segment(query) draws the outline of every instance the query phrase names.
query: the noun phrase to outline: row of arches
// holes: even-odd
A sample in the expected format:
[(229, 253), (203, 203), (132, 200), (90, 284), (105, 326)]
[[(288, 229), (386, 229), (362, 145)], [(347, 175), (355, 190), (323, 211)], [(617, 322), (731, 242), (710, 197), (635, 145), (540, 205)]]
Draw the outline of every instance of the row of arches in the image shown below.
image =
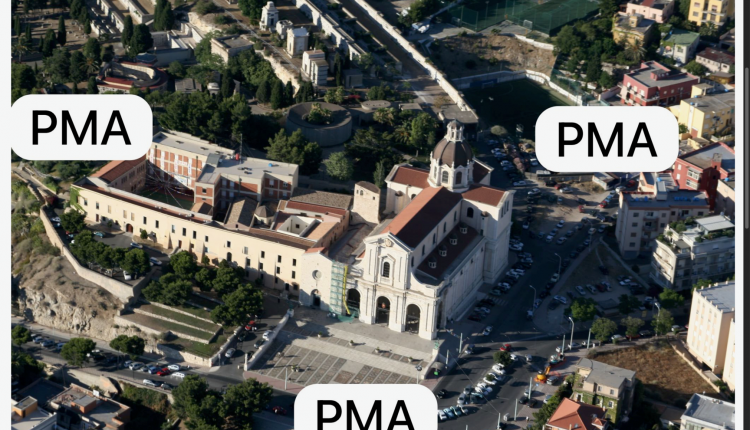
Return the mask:
[[(406, 308), (406, 314), (405, 329), (407, 332), (418, 333), (420, 324), (421, 312), (420, 308), (414, 304), (409, 304)], [(390, 301), (388, 298), (381, 296), (376, 301), (376, 315), (375, 324), (384, 324), (388, 325), (390, 322)]]

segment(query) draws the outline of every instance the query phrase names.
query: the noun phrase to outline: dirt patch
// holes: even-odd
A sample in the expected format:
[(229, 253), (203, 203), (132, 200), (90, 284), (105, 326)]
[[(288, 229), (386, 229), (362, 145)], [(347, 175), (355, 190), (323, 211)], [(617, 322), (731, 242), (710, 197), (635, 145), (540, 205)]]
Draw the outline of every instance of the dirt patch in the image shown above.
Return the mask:
[(430, 45), (431, 57), (435, 64), (451, 78), (489, 72), (502, 71), (532, 70), (549, 74), (556, 60), (556, 56), (552, 51), (541, 49), (512, 37), (499, 35), (485, 35), (479, 33), (471, 35), (455, 36), (439, 40)]
[(709, 395), (714, 395), (715, 391), (711, 385), (703, 379), (670, 347), (666, 341), (659, 342), (637, 347), (618, 349), (596, 355), (595, 360), (626, 369), (636, 371), (636, 378), (642, 382), (646, 391), (645, 396), (671, 404), (680, 399), (688, 401), (693, 394), (704, 392)]

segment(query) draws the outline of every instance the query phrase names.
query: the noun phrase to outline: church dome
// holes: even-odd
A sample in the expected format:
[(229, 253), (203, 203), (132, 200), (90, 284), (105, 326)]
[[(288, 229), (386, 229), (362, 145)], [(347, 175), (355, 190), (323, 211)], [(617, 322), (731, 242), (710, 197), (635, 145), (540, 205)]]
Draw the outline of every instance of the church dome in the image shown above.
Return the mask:
[(432, 158), (436, 161), (438, 165), (444, 165), (466, 166), (473, 158), (473, 154), (470, 145), (463, 140), (463, 126), (455, 120), (448, 124), (446, 136), (437, 144), (432, 154)]

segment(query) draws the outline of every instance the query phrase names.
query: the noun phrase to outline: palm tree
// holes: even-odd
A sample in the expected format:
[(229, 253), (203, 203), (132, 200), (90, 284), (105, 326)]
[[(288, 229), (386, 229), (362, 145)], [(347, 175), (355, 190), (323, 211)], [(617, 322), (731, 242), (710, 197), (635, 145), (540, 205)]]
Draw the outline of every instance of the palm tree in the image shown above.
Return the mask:
[(87, 57), (85, 62), (80, 65), (81, 70), (88, 74), (95, 74), (99, 71), (100, 65), (98, 59), (91, 57)]
[(410, 139), (411, 135), (410, 131), (403, 125), (396, 128), (393, 133), (393, 138), (398, 142), (404, 144), (408, 143)]
[(638, 40), (637, 40), (630, 44), (629, 43), (628, 50), (628, 54), (633, 61), (640, 62), (644, 58), (646, 54), (646, 50)]
[(23, 55), (29, 52), (30, 49), (28, 45), (24, 42), (23, 38), (19, 38), (17, 44), (13, 46), (13, 49), (14, 55), (18, 55), (18, 61), (21, 62)]

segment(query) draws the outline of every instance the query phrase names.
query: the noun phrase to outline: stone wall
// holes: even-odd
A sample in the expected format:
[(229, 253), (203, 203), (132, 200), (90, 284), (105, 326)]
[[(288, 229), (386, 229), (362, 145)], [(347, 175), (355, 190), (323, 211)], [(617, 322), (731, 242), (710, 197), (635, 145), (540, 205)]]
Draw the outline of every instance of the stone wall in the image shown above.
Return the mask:
[(218, 361), (217, 356), (209, 357), (204, 357), (182, 351), (179, 351), (162, 344), (158, 344), (154, 348), (153, 346), (149, 352), (162, 355), (168, 358), (182, 361), (200, 366), (211, 367)]
[[(149, 317), (173, 323), (178, 324), (198, 330), (208, 333), (212, 333), (211, 332), (198, 327), (190, 326), (173, 319), (145, 311), (140, 308), (134, 308), (133, 312), (137, 314), (145, 315)], [(179, 331), (169, 330), (169, 331), (178, 336), (192, 341), (207, 344), (211, 342), (218, 334), (218, 330), (214, 332), (212, 337), (208, 339), (204, 339), (196, 337), (183, 333)], [(141, 329), (145, 329), (146, 327), (136, 324), (131, 322), (130, 324), (139, 326)]]
[(294, 310), (289, 310), (284, 317), (280, 320), (278, 324), (273, 330), (273, 334), (255, 353), (251, 359), (247, 361), (245, 368), (246, 371), (252, 368), (260, 359), (263, 355), (270, 347), (278, 334), (283, 328), (288, 321), (294, 314)]
[[(147, 302), (148, 304), (165, 309), (191, 317), (197, 319), (213, 324), (215, 324), (214, 322), (207, 318), (200, 317), (185, 311), (159, 303), (153, 302)], [(197, 306), (198, 308), (202, 308), (201, 306)]]

